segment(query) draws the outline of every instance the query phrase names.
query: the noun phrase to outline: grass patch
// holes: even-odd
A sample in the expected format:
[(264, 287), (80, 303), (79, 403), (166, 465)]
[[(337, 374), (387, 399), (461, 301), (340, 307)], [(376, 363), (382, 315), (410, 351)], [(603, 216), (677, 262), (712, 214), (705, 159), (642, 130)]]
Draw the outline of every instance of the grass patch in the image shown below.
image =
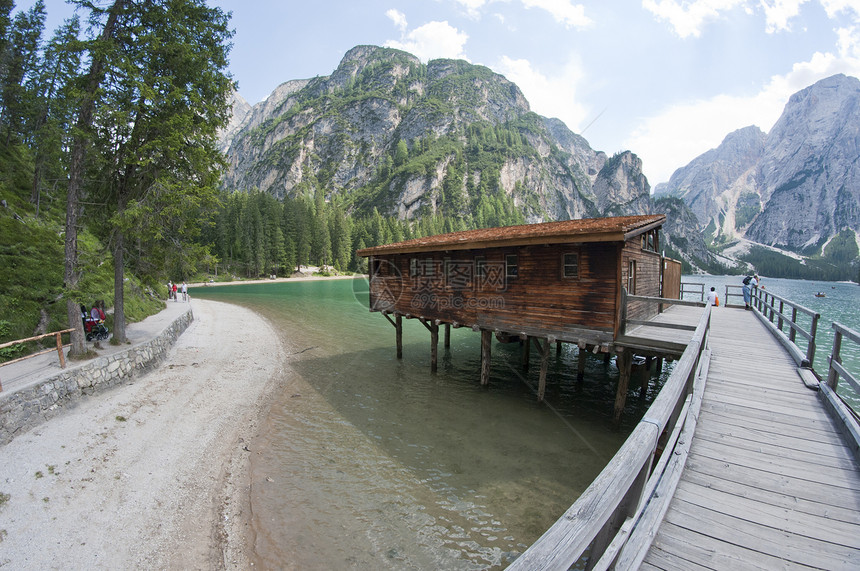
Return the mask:
[(122, 422), (126, 422), (127, 420), (127, 418), (121, 415), (117, 415), (115, 418), (117, 421)]

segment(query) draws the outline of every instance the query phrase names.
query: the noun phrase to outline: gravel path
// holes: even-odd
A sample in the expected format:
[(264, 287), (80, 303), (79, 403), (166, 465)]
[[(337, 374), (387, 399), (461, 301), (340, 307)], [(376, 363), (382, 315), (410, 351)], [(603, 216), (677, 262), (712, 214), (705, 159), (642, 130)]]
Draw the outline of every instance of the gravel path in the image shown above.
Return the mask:
[(84, 400), (60, 415), (0, 448), (0, 569), (246, 569), (251, 566), (249, 554), (248, 461), (250, 443), (267, 408), (270, 396), (282, 384), (285, 355), (276, 331), (260, 316), (247, 309), (214, 301), (193, 300), (194, 320), (158, 369), (130, 383)]

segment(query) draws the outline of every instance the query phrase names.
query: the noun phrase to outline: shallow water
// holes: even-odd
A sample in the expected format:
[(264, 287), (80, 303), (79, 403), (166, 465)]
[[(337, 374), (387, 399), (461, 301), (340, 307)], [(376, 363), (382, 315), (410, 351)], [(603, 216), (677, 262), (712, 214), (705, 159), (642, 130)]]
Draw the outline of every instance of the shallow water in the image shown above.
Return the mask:
[[(646, 398), (639, 399), (634, 378), (621, 431), (612, 431), (610, 422), (618, 371), (599, 357), (588, 358), (585, 382), (576, 383), (577, 352), (567, 345), (559, 359), (552, 353), (545, 404), (537, 404), (535, 393), (539, 363), (535, 350), (528, 373), (521, 370), (519, 345), (493, 343), (492, 379), (489, 388), (479, 386), (480, 336), (470, 330), (452, 330), (451, 350), (444, 350), (440, 331), (439, 372), (429, 373), (429, 332), (417, 321), (404, 320), (404, 359), (395, 359), (394, 329), (380, 314), (368, 312), (365, 279), (197, 288), (194, 295), (247, 305), (271, 320), (280, 330), (291, 361), (286, 390), (273, 403), (262, 437), (254, 445), (252, 457), (252, 509), (258, 562), (263, 568), (323, 569), (412, 568), (479, 569), (504, 567), (552, 524), (602, 470), (647, 407), (671, 369), (651, 380)], [(815, 368), (822, 370), (832, 342), (831, 319), (858, 329), (860, 289), (856, 285), (764, 279), (765, 287), (822, 314)], [(715, 286), (724, 304), (724, 284), (740, 284), (740, 277), (685, 276), (683, 280)], [(857, 347), (846, 347), (844, 359), (856, 367), (860, 362)], [(814, 298), (815, 291), (826, 291), (826, 298)]]
[(478, 569), (502, 567), (543, 533), (586, 488), (614, 454), (654, 396), (662, 380), (656, 375), (644, 400), (631, 390), (621, 432), (611, 429), (611, 414), (618, 372), (599, 355), (588, 358), (585, 382), (576, 383), (577, 351), (567, 345), (558, 359), (552, 351), (545, 404), (535, 402), (539, 359), (534, 350), (529, 372), (521, 371), (519, 344), (493, 344), (493, 372), (489, 388), (479, 386), (480, 336), (468, 329), (451, 330), (451, 350), (444, 350), (440, 333), (438, 373), (429, 373), (429, 333), (418, 321), (404, 320), (404, 359), (395, 359), (394, 329), (380, 314), (367, 311), (364, 279), (199, 288), (194, 295), (244, 304), (266, 316), (282, 331), (292, 362), (287, 391), (274, 401), (263, 435), (252, 454), (252, 499), (257, 555), (265, 568), (414, 568)]

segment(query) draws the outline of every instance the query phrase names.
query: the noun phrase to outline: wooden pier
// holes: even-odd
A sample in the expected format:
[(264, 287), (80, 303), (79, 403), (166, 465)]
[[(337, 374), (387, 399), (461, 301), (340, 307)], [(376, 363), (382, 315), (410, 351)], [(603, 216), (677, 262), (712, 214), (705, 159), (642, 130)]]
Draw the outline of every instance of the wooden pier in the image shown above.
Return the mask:
[[(516, 560), (508, 569), (620, 569), (692, 570), (697, 569), (860, 569), (860, 431), (856, 411), (847, 410), (833, 390), (839, 377), (858, 390), (858, 380), (841, 365), (839, 342), (835, 342), (828, 372), (818, 376), (810, 367), (818, 315), (779, 297), (756, 292), (755, 311), (732, 308), (706, 308), (682, 356), (654, 404), (604, 471), (548, 531)], [(804, 331), (797, 321), (798, 312), (812, 313), (811, 326)], [(834, 323), (833, 328), (860, 344), (860, 334)], [(807, 351), (792, 344), (798, 338), (808, 338)]]
[(860, 475), (857, 460), (844, 440), (840, 428), (821, 403), (817, 394), (805, 386), (797, 371), (797, 365), (760, 320), (750, 311), (727, 309), (713, 311), (710, 340), (711, 358), (695, 433), (681, 478), (641, 569), (860, 569)]

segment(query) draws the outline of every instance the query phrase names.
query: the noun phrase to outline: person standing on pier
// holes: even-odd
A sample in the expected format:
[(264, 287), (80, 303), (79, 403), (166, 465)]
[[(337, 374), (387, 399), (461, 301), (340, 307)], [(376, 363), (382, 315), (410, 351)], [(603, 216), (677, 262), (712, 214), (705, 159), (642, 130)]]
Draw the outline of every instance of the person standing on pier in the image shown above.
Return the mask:
[(758, 274), (751, 276), (747, 276), (743, 281), (743, 294), (745, 305), (745, 310), (751, 310), (751, 301), (752, 289), (758, 285), (759, 279)]

